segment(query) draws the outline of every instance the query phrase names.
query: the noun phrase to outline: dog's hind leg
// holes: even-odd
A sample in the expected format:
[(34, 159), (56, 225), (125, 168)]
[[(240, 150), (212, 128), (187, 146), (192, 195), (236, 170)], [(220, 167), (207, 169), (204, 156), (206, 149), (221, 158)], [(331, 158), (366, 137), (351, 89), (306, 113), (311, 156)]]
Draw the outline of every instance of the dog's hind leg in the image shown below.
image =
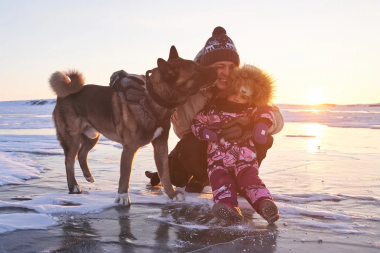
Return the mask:
[(96, 134), (94, 138), (90, 138), (86, 135), (82, 133), (81, 146), (81, 147), (78, 154), (78, 160), (84, 176), (87, 181), (91, 183), (95, 183), (95, 179), (91, 172), (91, 171), (88, 165), (87, 159), (89, 151), (94, 148), (94, 146), (98, 143), (100, 136), (100, 134)]
[(56, 129), (56, 134), (59, 141), (64, 151), (65, 157), (65, 162), (67, 181), (70, 194), (82, 194), (82, 189), (78, 184), (75, 177), (75, 172), (74, 167), (75, 161), (79, 151), (81, 140), (81, 134), (74, 130), (79, 129), (79, 121), (74, 120), (70, 121), (67, 120), (68, 117), (64, 117), (65, 115), (61, 113), (63, 110), (57, 102), (57, 104), (53, 112), (53, 117)]
[(81, 136), (78, 134), (71, 136), (71, 138), (66, 140), (67, 145), (67, 149), (64, 148), (65, 157), (65, 161), (67, 180), (70, 195), (71, 194), (79, 194), (83, 193), (81, 188), (77, 182), (75, 176), (75, 168), (74, 170), (75, 161), (77, 157), (79, 150), (80, 146), (80, 142)]

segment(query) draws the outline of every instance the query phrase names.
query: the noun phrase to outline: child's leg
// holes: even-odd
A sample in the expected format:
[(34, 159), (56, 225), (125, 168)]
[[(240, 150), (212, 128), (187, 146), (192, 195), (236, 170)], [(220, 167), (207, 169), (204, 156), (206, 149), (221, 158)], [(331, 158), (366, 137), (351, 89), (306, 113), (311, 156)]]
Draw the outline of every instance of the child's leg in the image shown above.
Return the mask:
[(256, 159), (250, 164), (239, 162), (239, 163), (235, 171), (236, 178), (238, 186), (244, 196), (250, 204), (255, 210), (259, 214), (270, 223), (275, 222), (279, 217), (278, 210), (269, 191), (261, 179), (258, 175), (258, 165)]
[(258, 201), (256, 200), (267, 199), (272, 199), (271, 195), (269, 191), (265, 186), (261, 179), (258, 175), (257, 162), (254, 166), (246, 164), (238, 166), (236, 170), (236, 177), (238, 186), (242, 193), (255, 210), (257, 211), (257, 205), (254, 204)]
[(226, 221), (230, 221), (238, 223), (244, 220), (240, 210), (238, 206), (237, 197), (237, 191), (236, 184), (233, 177), (233, 174), (223, 167), (222, 161), (217, 161), (210, 165), (208, 170), (209, 178), (212, 189), (213, 195), (213, 199), (215, 203), (212, 209), (215, 215), (221, 219)]
[(222, 166), (224, 165), (216, 165), (220, 162), (215, 162), (217, 163), (212, 164), (208, 170), (209, 179), (212, 189), (214, 202), (217, 203), (221, 202), (224, 203), (230, 203), (234, 206), (238, 206), (237, 197), (237, 191), (236, 184), (232, 175), (228, 172), (229, 171)]

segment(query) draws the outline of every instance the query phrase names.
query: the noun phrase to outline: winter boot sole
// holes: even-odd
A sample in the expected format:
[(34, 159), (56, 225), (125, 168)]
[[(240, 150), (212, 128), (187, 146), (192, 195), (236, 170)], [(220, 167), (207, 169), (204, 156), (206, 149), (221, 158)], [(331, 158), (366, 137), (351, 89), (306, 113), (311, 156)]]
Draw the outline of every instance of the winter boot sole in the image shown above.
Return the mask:
[(269, 224), (273, 224), (275, 222), (279, 219), (279, 214), (278, 209), (274, 202), (270, 200), (266, 199), (260, 203), (260, 210), (262, 218), (263, 218), (268, 221)]
[(241, 215), (236, 211), (224, 204), (220, 203), (217, 203), (213, 206), (212, 211), (214, 214), (216, 216), (222, 220), (224, 221), (236, 223), (238, 224), (243, 222), (244, 219), (245, 218)]

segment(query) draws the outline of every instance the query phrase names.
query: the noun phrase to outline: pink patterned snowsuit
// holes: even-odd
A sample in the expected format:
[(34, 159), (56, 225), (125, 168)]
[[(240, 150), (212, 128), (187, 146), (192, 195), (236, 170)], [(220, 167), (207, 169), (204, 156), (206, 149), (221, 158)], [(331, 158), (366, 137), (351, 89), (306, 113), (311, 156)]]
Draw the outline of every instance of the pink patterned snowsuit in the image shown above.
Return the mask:
[[(259, 203), (264, 199), (269, 199), (273, 200), (268, 189), (265, 186), (263, 182), (258, 175), (259, 167), (256, 157), (256, 149), (251, 137), (245, 140), (232, 143), (227, 142), (222, 138), (218, 138), (218, 142), (208, 142), (208, 156), (207, 160), (208, 164), (208, 174), (212, 189), (214, 202), (230, 203), (233, 206), (238, 207), (237, 192), (244, 196), (257, 212)], [(198, 113), (194, 119), (191, 127), (195, 136), (201, 140), (205, 140), (202, 134), (204, 130), (210, 126), (219, 127), (239, 117), (248, 116), (253, 117), (255, 121), (264, 118), (268, 119), (273, 123), (273, 117), (271, 112), (257, 115), (256, 108), (249, 108), (237, 113), (230, 113), (219, 110), (215, 105), (211, 105), (209, 111), (205, 116), (205, 110)]]

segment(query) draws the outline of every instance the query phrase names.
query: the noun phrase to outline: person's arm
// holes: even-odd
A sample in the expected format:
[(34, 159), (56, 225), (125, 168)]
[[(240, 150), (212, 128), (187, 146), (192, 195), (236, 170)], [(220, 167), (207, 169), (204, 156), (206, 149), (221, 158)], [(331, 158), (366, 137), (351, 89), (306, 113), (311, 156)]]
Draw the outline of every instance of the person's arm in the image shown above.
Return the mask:
[(179, 106), (174, 113), (171, 118), (171, 120), (175, 134), (181, 139), (185, 134), (192, 132), (191, 127), (192, 122), (195, 116), (206, 106), (207, 96), (200, 92), (192, 96), (191, 96), (185, 104)]
[(218, 139), (218, 134), (214, 131), (219, 129), (218, 127), (210, 126), (208, 124), (208, 118), (205, 114), (204, 116), (204, 111), (201, 111), (201, 112), (197, 114), (193, 120), (191, 127), (191, 129), (194, 135), (200, 140), (205, 141), (216, 142)]
[(283, 129), (284, 125), (284, 120), (279, 108), (276, 106), (272, 106), (273, 118), (273, 124), (269, 129), (269, 134), (273, 135), (278, 133)]
[[(222, 131), (220, 133), (225, 140), (230, 142), (235, 141), (244, 140), (252, 136), (255, 125), (255, 115), (251, 117), (240, 117), (222, 126)], [(273, 119), (272, 125), (268, 129), (269, 134), (273, 135), (281, 131), (284, 125), (284, 121), (281, 113), (278, 107), (274, 106), (271, 108)]]

